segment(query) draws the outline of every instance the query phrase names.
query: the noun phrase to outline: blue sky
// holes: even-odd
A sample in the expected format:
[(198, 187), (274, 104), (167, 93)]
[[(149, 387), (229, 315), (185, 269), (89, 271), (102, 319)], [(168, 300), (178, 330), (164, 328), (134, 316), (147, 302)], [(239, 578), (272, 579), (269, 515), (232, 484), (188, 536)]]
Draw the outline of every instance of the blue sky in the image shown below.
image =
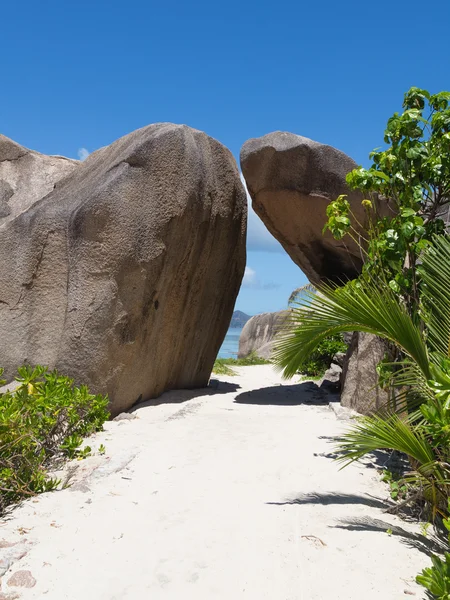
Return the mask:
[[(2, 90), (0, 94), (0, 131), (24, 145), (45, 153), (76, 157), (81, 149), (92, 151), (139, 127), (161, 121), (184, 123), (204, 131), (227, 145), (238, 159), (240, 147), (248, 139), (276, 130), (290, 131), (335, 146), (353, 157), (359, 164), (367, 164), (368, 151), (382, 144), (384, 124), (393, 111), (400, 109), (403, 93), (413, 85), (435, 92), (450, 88), (449, 0), (439, 0), (425, 7), (416, 0), (339, 1), (244, 1), (213, 2), (82, 0), (73, 3), (52, 0), (3, 2), (0, 47), (2, 59)], [(235, 307), (251, 314), (283, 308), (292, 289), (307, 280), (254, 216), (250, 214), (246, 280)]]

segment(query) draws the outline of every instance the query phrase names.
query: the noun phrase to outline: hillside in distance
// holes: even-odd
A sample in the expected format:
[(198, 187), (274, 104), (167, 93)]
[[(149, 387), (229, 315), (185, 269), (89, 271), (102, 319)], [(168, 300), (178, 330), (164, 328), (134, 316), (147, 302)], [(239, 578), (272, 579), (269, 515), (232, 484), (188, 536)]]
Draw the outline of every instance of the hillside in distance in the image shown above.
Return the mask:
[(237, 310), (238, 311), (234, 311), (229, 327), (234, 328), (242, 328), (245, 324), (245, 323), (252, 317), (248, 315), (241, 311)]

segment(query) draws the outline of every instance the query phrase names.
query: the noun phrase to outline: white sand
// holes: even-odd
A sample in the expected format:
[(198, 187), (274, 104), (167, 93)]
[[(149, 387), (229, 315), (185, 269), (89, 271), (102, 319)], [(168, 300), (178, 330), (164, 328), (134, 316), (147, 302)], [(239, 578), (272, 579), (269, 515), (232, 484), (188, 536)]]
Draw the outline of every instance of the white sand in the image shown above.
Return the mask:
[[(2, 593), (18, 592), (23, 599), (86, 600), (194, 599), (309, 600), (398, 600), (410, 594), (423, 599), (422, 591), (414, 582), (414, 576), (430, 561), (424, 552), (409, 546), (422, 543), (418, 526), (384, 513), (381, 502), (389, 496), (375, 469), (356, 464), (342, 471), (329, 455), (333, 449), (329, 438), (338, 434), (345, 426), (326, 405), (302, 404), (298, 402), (327, 400), (317, 392), (280, 387), (281, 379), (269, 366), (239, 368), (239, 377), (223, 377), (217, 393), (173, 392), (162, 397), (186, 401), (138, 408), (136, 419), (107, 423), (106, 431), (88, 440), (93, 449), (105, 443), (107, 453), (78, 462), (72, 488), (38, 497), (16, 509), (0, 527), (0, 539), (22, 545), (0, 549), (0, 562), (9, 556), (10, 568), (2, 578)], [(18, 570), (30, 570), (37, 584), (31, 589), (8, 587), (7, 580)], [(14, 548), (25, 548), (26, 556), (14, 562)]]

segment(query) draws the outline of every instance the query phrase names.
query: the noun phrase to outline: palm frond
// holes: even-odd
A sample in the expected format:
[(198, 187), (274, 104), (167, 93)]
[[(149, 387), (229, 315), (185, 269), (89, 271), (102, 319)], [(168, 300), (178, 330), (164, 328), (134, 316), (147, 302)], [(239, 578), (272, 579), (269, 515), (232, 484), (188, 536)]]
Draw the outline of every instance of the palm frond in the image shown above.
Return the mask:
[(435, 236), (433, 243), (423, 254), (422, 263), (422, 297), (425, 307), (430, 311), (427, 319), (428, 341), (431, 351), (438, 351), (448, 358), (450, 354), (450, 240), (448, 236)]
[(362, 418), (348, 431), (344, 433), (337, 446), (340, 456), (339, 460), (347, 464), (354, 461), (375, 450), (396, 450), (404, 453), (416, 460), (421, 465), (426, 465), (434, 462), (436, 457), (431, 446), (421, 431), (411, 425), (408, 420), (402, 420), (398, 415), (394, 414), (385, 418), (376, 415)]
[[(277, 349), (274, 355), (274, 361), (287, 377), (293, 376), (297, 371), (298, 367), (310, 354), (322, 340), (331, 335), (351, 331), (360, 331), (374, 334), (391, 341), (416, 363), (427, 378), (429, 377), (429, 362), (426, 345), (419, 327), (413, 322), (406, 309), (398, 300), (388, 286), (378, 286), (368, 280), (357, 285), (349, 284), (342, 288), (335, 288), (326, 285), (320, 286), (318, 295), (305, 291), (305, 299), (292, 311), (290, 329), (281, 334), (277, 342)], [(297, 325), (293, 330), (292, 321)]]

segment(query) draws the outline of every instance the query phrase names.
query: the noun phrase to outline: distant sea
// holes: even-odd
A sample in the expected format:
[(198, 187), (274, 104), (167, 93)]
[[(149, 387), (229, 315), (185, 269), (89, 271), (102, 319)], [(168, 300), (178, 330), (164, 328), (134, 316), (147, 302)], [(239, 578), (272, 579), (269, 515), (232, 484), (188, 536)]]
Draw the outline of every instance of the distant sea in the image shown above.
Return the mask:
[(237, 358), (239, 343), (239, 338), (243, 328), (229, 328), (218, 354), (218, 358)]

